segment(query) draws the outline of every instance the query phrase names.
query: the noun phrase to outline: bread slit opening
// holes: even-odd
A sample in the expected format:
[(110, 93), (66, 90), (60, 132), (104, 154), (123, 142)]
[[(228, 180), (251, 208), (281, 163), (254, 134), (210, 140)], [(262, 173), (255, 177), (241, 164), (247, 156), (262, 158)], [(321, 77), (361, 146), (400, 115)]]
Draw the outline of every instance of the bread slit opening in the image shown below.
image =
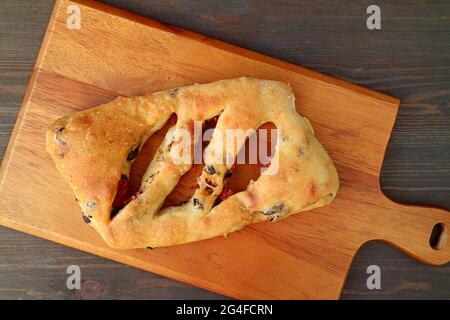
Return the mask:
[[(231, 170), (225, 174), (224, 181), (224, 187), (215, 202), (214, 206), (216, 206), (233, 194), (246, 190), (247, 187), (250, 181), (256, 181), (260, 176), (262, 171), (266, 170), (275, 154), (277, 142), (277, 128), (273, 122), (266, 122), (257, 129), (253, 135), (247, 137), (245, 143), (239, 151), (238, 155)], [(252, 144), (252, 140), (255, 142)]]
[(131, 161), (131, 168), (129, 174), (129, 176), (122, 174), (118, 184), (118, 188), (113, 203), (113, 209), (111, 215), (111, 219), (116, 214), (140, 193), (141, 186), (143, 177), (149, 165), (155, 156), (158, 149), (162, 143), (169, 129), (175, 126), (177, 122), (177, 117), (175, 113), (173, 113), (162, 128), (157, 131), (146, 140), (141, 147), (135, 147), (135, 149), (131, 150), (127, 157), (127, 161)]
[[(172, 206), (178, 206), (186, 204), (193, 195), (198, 186), (197, 180), (204, 169), (204, 155), (202, 151), (201, 156), (201, 163), (193, 163), (192, 167), (181, 177), (178, 184), (166, 198), (161, 210)], [(194, 144), (198, 148), (201, 144), (201, 151), (205, 150), (211, 141), (204, 135), (211, 135), (215, 128), (216, 127), (219, 116), (216, 116), (203, 122), (202, 127), (202, 135), (198, 137)]]

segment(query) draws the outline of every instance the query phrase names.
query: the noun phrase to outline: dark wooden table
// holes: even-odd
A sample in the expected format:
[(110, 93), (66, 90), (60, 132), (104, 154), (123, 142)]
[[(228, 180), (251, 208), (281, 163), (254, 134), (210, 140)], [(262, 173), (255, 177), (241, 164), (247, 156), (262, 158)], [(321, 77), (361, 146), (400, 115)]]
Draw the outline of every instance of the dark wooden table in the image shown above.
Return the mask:
[[(428, 204), (450, 209), (450, 4), (448, 0), (435, 1), (415, 0), (375, 1), (381, 8), (381, 30), (368, 30), (366, 26), (366, 8), (373, 2), (356, 0), (340, 1), (190, 1), (186, 0), (142, 1), (109, 0), (104, 1), (155, 19), (179, 26), (351, 81), (400, 98), (402, 103), (397, 121), (389, 146), (382, 173), (381, 186), (388, 196), (399, 202)], [(221, 296), (187, 285), (8, 229), (0, 227), (0, 299), (80, 299), (104, 298), (123, 299), (215, 299)], [(3, 0), (0, 5), (0, 159), (5, 151), (51, 12), (54, 1)], [(450, 299), (450, 265), (435, 267), (423, 265), (385, 244), (372, 241), (361, 248), (351, 268), (343, 293), (342, 299), (412, 298), (437, 299)], [(82, 271), (82, 290), (68, 290), (66, 286), (66, 268), (70, 265), (79, 265)], [(366, 286), (367, 266), (376, 264), (381, 268), (381, 290), (368, 290)]]

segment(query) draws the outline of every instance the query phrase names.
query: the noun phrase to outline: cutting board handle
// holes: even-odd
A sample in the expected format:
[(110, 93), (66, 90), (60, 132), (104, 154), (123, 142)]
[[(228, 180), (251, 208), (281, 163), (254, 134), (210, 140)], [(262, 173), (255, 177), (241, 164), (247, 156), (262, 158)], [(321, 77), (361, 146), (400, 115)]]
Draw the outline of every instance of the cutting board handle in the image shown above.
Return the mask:
[[(450, 212), (446, 210), (438, 208), (420, 206), (399, 204), (384, 196), (384, 201), (383, 206), (386, 210), (381, 209), (378, 223), (388, 223), (389, 234), (386, 234), (386, 229), (381, 233), (376, 236), (377, 240), (381, 240), (391, 244), (396, 247), (419, 260), (425, 263), (433, 265), (442, 265), (450, 262), (450, 241), (449, 237), (450, 223)], [(434, 239), (430, 241), (434, 229)], [(373, 228), (379, 230), (384, 230), (381, 228)], [(389, 220), (384, 221), (386, 216)]]

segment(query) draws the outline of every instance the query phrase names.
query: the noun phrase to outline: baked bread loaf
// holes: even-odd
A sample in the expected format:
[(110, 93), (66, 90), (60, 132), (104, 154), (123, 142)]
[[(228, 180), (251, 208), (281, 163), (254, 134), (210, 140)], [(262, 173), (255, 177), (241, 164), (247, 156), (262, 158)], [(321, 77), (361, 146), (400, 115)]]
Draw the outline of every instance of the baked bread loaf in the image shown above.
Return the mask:
[[(169, 246), (225, 235), (252, 223), (283, 218), (295, 213), (326, 205), (335, 197), (339, 186), (338, 174), (329, 156), (315, 137), (309, 121), (298, 114), (295, 107), (295, 98), (288, 85), (281, 82), (244, 77), (205, 84), (198, 84), (155, 93), (143, 96), (121, 97), (100, 106), (63, 117), (54, 122), (47, 131), (46, 146), (59, 171), (72, 188), (83, 212), (83, 219), (93, 227), (111, 247), (124, 249)], [(208, 150), (220, 144), (218, 131), (223, 133), (228, 129), (256, 129), (266, 122), (273, 122), (278, 129), (275, 153), (278, 169), (273, 175), (262, 175), (255, 181), (251, 181), (245, 190), (235, 194), (214, 206), (217, 197), (223, 191), (227, 172), (232, 169), (232, 161), (217, 163), (205, 160), (205, 169), (198, 179), (199, 187), (187, 203), (160, 210), (166, 198), (177, 184), (181, 176), (191, 168), (192, 164), (188, 162), (176, 163), (170, 155), (180, 140), (175, 138), (175, 129), (185, 129), (193, 135), (193, 121), (204, 121), (219, 116)], [(164, 140), (144, 175), (139, 192), (122, 208), (114, 206), (122, 185), (126, 182), (134, 159), (146, 140), (166, 123), (173, 113), (177, 115), (177, 122), (167, 133)], [(223, 158), (235, 159), (240, 146), (223, 146)], [(276, 165), (272, 162), (267, 170)]]

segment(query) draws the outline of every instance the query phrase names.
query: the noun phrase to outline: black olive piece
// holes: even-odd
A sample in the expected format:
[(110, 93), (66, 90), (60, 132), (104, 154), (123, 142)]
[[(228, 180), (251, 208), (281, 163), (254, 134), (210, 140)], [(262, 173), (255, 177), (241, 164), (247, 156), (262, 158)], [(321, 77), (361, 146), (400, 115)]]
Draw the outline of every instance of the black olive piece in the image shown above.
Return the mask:
[(168, 144), (168, 148), (167, 146), (168, 150), (169, 153), (171, 149), (171, 148), (175, 141), (173, 140)]
[(204, 169), (204, 171), (211, 175), (215, 175), (216, 173), (216, 172), (215, 168), (211, 165), (206, 165)]
[(215, 191), (214, 190), (212, 187), (206, 186), (204, 190), (209, 194), (211, 194)]
[(83, 215), (83, 221), (87, 224), (89, 224), (91, 221), (92, 216), (91, 216), (84, 214)]
[(169, 95), (172, 97), (175, 97), (177, 94), (179, 89), (177, 88), (176, 88), (172, 90)]
[(231, 170), (230, 170), (226, 172), (224, 178), (230, 178), (233, 174)]
[(280, 204), (277, 204), (268, 209), (263, 211), (263, 214), (266, 215), (272, 215), (278, 213), (282, 211), (284, 207), (284, 204), (282, 203), (278, 203)]
[(155, 174), (151, 174), (150, 176), (146, 178), (144, 182), (147, 184), (150, 183), (152, 183), (155, 177)]
[(91, 201), (87, 201), (86, 206), (91, 209), (95, 209), (96, 207), (96, 205), (95, 201), (89, 200)]
[(61, 139), (60, 134), (65, 128), (66, 127), (62, 127), (58, 128), (55, 132), (55, 138), (58, 143), (62, 145), (65, 145), (66, 143), (65, 141)]
[(66, 145), (66, 142), (62, 140), (60, 136), (58, 135), (57, 134), (55, 138), (58, 143), (62, 145)]
[(134, 160), (137, 156), (139, 152), (139, 146), (138, 146), (132, 150), (128, 153), (127, 160), (130, 161)]
[(155, 156), (157, 161), (164, 161), (165, 159), (164, 153), (162, 149), (158, 149), (156, 156)]
[(203, 206), (200, 200), (196, 198), (193, 199), (193, 204), (195, 208), (197, 208), (201, 210), (203, 209)]

